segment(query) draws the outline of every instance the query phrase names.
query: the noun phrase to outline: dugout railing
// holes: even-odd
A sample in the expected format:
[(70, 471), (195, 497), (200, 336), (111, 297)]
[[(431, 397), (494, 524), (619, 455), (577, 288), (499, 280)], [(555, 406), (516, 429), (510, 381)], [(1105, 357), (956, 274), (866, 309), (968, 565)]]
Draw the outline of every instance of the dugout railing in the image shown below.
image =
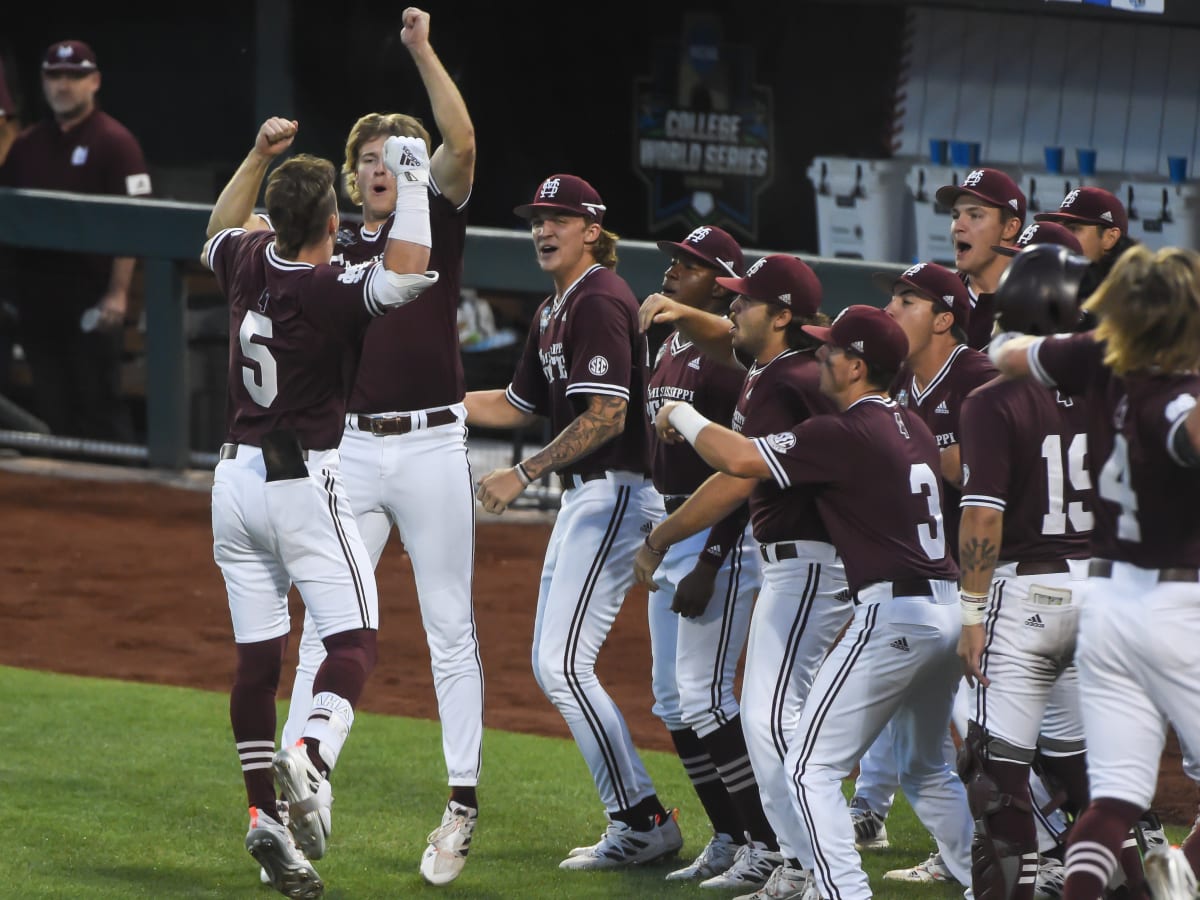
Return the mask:
[[(214, 465), (216, 453), (191, 449), (189, 368), (188, 305), (185, 270), (200, 257), (211, 206), (161, 200), (76, 195), (71, 193), (0, 188), (0, 244), (15, 248), (59, 249), (140, 258), (142, 269), (146, 403), (145, 444), (129, 445), (80, 440), (28, 431), (10, 425), (0, 428), (0, 445), (35, 454), (60, 455), (138, 463), (170, 471)], [(537, 296), (547, 292), (547, 279), (535, 263), (527, 233), (522, 229), (468, 228), (464, 283), (485, 295), (490, 291)], [(881, 304), (885, 298), (870, 280), (871, 272), (901, 272), (896, 263), (835, 259), (798, 254), (813, 266), (824, 286), (824, 309), (832, 315), (851, 303)], [(619, 271), (641, 297), (657, 289), (667, 260), (652, 241), (621, 240)], [(748, 250), (747, 263), (777, 250)]]

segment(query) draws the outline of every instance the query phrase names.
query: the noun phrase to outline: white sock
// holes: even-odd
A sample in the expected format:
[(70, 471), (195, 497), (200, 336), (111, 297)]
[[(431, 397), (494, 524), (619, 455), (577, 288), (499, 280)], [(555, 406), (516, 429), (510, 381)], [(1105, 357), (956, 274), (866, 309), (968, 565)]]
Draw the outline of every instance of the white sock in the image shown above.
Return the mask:
[(347, 737), (355, 715), (349, 701), (331, 692), (322, 692), (313, 697), (313, 705), (303, 731), (303, 737), (319, 740), (319, 754), (331, 773), (334, 768)]

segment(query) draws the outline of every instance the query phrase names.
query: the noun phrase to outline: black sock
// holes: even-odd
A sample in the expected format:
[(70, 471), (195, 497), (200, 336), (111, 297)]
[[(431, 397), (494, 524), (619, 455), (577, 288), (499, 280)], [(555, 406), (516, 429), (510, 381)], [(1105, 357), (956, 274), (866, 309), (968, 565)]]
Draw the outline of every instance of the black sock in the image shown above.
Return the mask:
[(478, 809), (477, 795), (475, 786), (452, 786), (451, 790), (450, 799), (454, 802), (463, 806)]
[(744, 825), (715, 766), (703, 741), (690, 729), (669, 732), (678, 755), (697, 795), (716, 833), (730, 836), (739, 844), (743, 842)]
[(650, 831), (661, 821), (665, 821), (668, 815), (655, 793), (654, 794), (628, 809), (623, 809), (611, 814), (611, 818), (627, 825), (635, 831)]
[(778, 851), (776, 836), (765, 815), (755, 777), (750, 763), (739, 716), (701, 738), (720, 775), (729, 797), (752, 840), (765, 844), (769, 850)]

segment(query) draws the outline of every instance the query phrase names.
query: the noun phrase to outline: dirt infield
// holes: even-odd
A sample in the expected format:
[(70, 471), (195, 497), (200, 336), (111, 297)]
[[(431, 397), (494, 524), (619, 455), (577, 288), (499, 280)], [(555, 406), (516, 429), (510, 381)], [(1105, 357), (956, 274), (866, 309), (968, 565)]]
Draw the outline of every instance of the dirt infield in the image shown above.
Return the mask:
[[(192, 490), (151, 482), (51, 477), (17, 464), (0, 472), (0, 665), (227, 691), (232, 679), (234, 655), (223, 581), (212, 559), (209, 500), (204, 477), (193, 480)], [(538, 578), (550, 527), (546, 522), (514, 524), (481, 513), (476, 538), (475, 604), (486, 682), (485, 724), (493, 728), (567, 738), (567, 728), (532, 680), (529, 653)], [(380, 662), (362, 700), (362, 708), (378, 713), (437, 718), (427, 653), (417, 609), (409, 557), (394, 537), (377, 570), (381, 609)], [(640, 748), (671, 749), (662, 724), (651, 715), (650, 660), (643, 590), (632, 592), (599, 659), (599, 673), (627, 718), (633, 736)], [(1177, 745), (1172, 738), (1164, 757), (1156, 804), (1169, 822), (1190, 823), (1196, 812), (1196, 789), (1182, 773)], [(293, 660), (299, 636), (297, 628), (290, 645)], [(284, 690), (290, 689), (290, 666), (286, 667)]]

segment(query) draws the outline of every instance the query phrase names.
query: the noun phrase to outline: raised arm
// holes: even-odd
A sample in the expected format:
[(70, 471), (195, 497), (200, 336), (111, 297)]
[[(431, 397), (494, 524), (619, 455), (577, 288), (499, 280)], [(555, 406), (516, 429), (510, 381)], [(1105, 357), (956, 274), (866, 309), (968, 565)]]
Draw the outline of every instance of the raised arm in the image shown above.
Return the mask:
[(403, 14), (402, 41), (411, 54), (428, 96), (442, 143), (434, 152), (431, 162), (432, 175), (443, 195), (456, 207), (468, 198), (472, 186), (476, 154), (475, 132), (465, 103), (456, 85), (429, 42), (429, 13), (415, 7), (408, 7)]
[(235, 172), (219, 196), (211, 214), (206, 233), (209, 238), (225, 228), (243, 227), (249, 230), (266, 229), (268, 225), (252, 212), (270, 162), (290, 147), (298, 130), (298, 123), (281, 117), (272, 117), (264, 122), (257, 135), (254, 146)]
[(728, 318), (688, 306), (656, 292), (646, 298), (639, 310), (639, 328), (644, 334), (655, 324), (669, 324), (676, 328), (685, 339), (693, 343), (707, 357), (728, 366), (742, 368), (732, 351), (731, 323)]

